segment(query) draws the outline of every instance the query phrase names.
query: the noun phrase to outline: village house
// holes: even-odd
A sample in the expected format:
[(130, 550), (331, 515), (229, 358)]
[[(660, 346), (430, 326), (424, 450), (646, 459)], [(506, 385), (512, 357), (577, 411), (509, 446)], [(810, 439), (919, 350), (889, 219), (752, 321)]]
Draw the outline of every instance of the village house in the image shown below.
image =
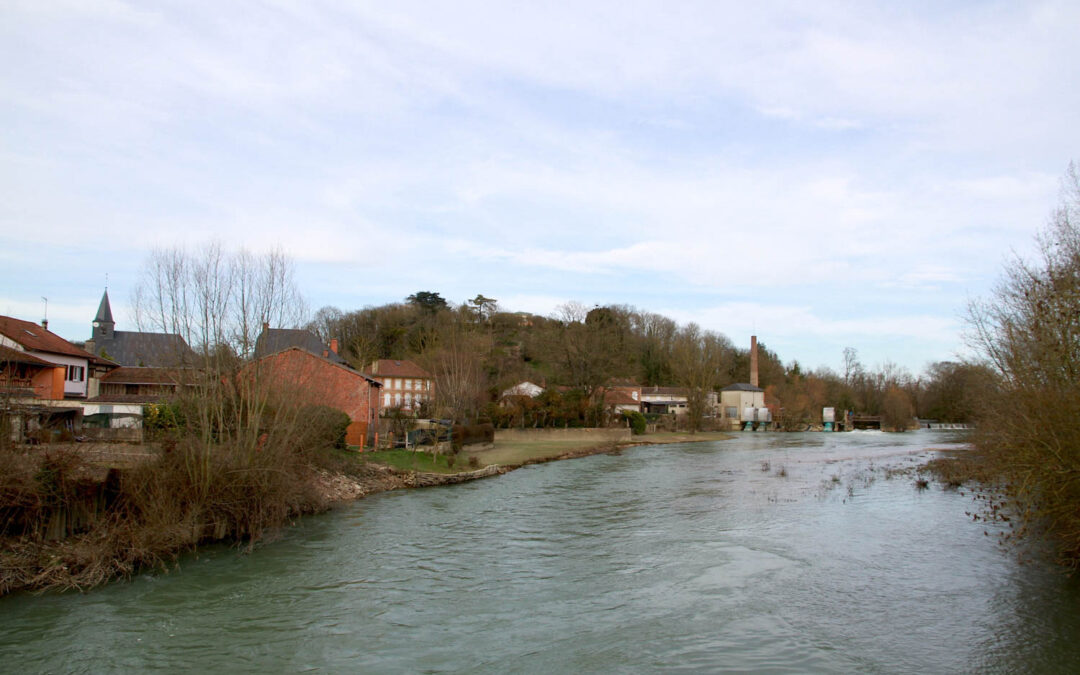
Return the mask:
[(165, 367), (192, 366), (195, 361), (195, 354), (183, 338), (177, 334), (158, 333), (135, 331), (116, 331), (107, 290), (105, 290), (92, 324), (92, 336), (85, 344), (85, 351), (124, 366), (147, 367)]
[(346, 413), (351, 421), (346, 434), (346, 443), (355, 446), (365, 446), (375, 430), (373, 424), (379, 417), (381, 384), (375, 379), (351, 367), (338, 353), (338, 341), (334, 338), (328, 346), (317, 336), (309, 331), (300, 329), (274, 329), (265, 324), (255, 344), (255, 359), (247, 370), (274, 388), (277, 394), (306, 404), (327, 406)]
[(687, 413), (688, 397), (685, 388), (653, 386), (641, 388), (641, 400), (644, 412), (649, 413), (667, 414), (672, 413), (679, 415)]
[(311, 405), (322, 405), (342, 411), (349, 416), (350, 422), (346, 432), (346, 442), (354, 447), (368, 445), (369, 431), (374, 432), (373, 422), (378, 419), (380, 383), (343, 363), (296, 346), (261, 357), (250, 364), (244, 371), (272, 389), (277, 396)]
[(73, 434), (81, 430), (85, 401), (97, 392), (100, 378), (116, 365), (82, 350), (47, 329), (47, 321), (40, 324), (0, 315), (0, 392), (3, 396), (3, 413), (13, 421), (12, 437), (23, 438), (27, 433), (47, 428), (59, 431), (65, 430)]
[(97, 393), (98, 378), (110, 369), (115, 368), (116, 364), (87, 352), (47, 330), (47, 321), (42, 325), (10, 317), (0, 316), (0, 345), (23, 352), (42, 360), (64, 367), (63, 399), (84, 399)]
[(368, 375), (382, 383), (382, 408), (398, 408), (408, 412), (415, 412), (423, 402), (434, 402), (435, 388), (434, 377), (412, 361), (387, 359), (380, 359), (371, 364)]
[(604, 405), (605, 409), (615, 413), (630, 412), (641, 412), (642, 403), (641, 398), (641, 387), (635, 387), (619, 386), (608, 389), (604, 392)]

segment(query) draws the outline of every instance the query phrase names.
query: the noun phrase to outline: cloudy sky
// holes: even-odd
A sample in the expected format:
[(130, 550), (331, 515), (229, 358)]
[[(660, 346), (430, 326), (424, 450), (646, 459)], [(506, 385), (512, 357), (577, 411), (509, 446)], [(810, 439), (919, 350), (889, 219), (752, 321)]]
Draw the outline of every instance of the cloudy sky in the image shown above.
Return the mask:
[(856, 347), (867, 366), (890, 360), (913, 370), (963, 352), (961, 315), (967, 299), (987, 294), (1011, 251), (1026, 252), (1058, 199), (1059, 177), (1080, 152), (1080, 2), (1055, 2), (442, 2), (163, 2), (7, 0), (0, 5), (0, 313), (39, 321), (47, 296), (50, 327), (65, 337), (84, 340), (107, 278), (119, 329), (133, 328), (128, 307), (140, 267), (153, 247), (221, 242), (260, 251), (280, 246), (292, 255), (309, 305), (356, 309), (431, 289), (458, 303), (481, 292), (508, 310), (548, 314), (565, 301), (628, 304), (721, 331), (741, 345), (755, 332), (787, 361), (838, 368), (844, 346)]

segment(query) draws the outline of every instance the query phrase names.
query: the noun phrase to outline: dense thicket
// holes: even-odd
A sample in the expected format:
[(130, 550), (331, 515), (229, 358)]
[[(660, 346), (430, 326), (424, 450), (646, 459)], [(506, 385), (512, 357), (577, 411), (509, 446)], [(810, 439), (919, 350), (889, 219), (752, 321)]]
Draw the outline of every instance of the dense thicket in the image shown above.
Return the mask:
[(1043, 529), (1056, 544), (1059, 556), (1073, 568), (1080, 567), (1080, 179), (1075, 165), (1071, 165), (1064, 181), (1063, 200), (1040, 238), (1037, 258), (1030, 260), (1015, 258), (1005, 271), (1005, 276), (989, 299), (970, 305), (970, 337), (975, 347), (999, 377), (996, 386), (986, 389), (975, 412), (978, 422), (976, 442), (986, 460), (985, 471), (1006, 486), (1010, 506), (1021, 515), (1025, 529)]

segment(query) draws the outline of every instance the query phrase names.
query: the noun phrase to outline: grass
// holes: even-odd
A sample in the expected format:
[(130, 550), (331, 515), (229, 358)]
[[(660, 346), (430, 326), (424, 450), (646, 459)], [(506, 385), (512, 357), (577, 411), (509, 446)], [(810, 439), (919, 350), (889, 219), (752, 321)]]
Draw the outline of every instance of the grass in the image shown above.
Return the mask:
[(434, 455), (430, 452), (400, 448), (391, 450), (383, 450), (375, 452), (365, 452), (358, 456), (360, 460), (390, 466), (399, 470), (449, 474), (473, 470), (468, 464), (464, 454), (455, 461), (454, 467), (449, 466), (450, 455)]

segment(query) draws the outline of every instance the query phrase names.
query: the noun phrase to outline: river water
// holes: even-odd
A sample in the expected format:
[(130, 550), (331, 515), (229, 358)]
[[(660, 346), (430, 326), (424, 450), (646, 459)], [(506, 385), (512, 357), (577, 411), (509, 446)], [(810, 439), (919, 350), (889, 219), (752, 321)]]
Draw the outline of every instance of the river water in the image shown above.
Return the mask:
[(11, 672), (457, 672), (505, 673), (705, 671), (829, 673), (1080, 672), (1080, 583), (1039, 562), (1023, 563), (996, 543), (997, 530), (964, 514), (975, 509), (971, 495), (934, 485), (919, 491), (913, 475), (890, 471), (914, 466), (959, 437), (940, 432), (742, 435), (732, 441), (633, 448), (620, 453), (528, 467), (497, 478), (442, 488), (383, 493), (320, 516), (305, 518), (249, 556), (224, 547), (204, 550), (167, 574), (147, 574), (88, 593), (0, 598), (0, 671)]

